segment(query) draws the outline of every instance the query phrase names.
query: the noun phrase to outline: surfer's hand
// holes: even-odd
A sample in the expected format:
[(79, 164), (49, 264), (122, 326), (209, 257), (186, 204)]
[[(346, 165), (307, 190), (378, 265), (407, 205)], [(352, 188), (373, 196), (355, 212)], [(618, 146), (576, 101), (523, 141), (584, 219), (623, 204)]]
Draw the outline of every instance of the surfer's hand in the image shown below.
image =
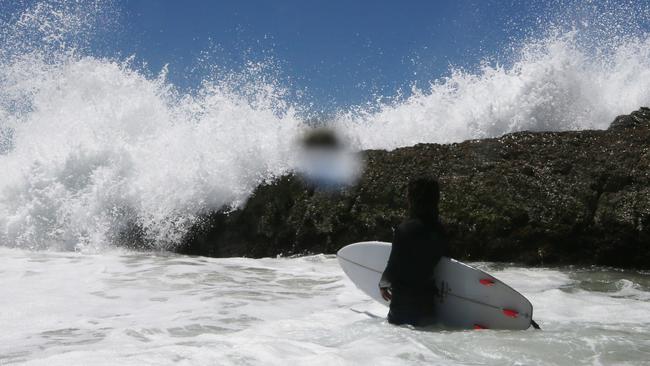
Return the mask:
[(382, 296), (382, 298), (386, 301), (391, 301), (392, 297), (392, 294), (389, 288), (380, 288), (380, 292)]

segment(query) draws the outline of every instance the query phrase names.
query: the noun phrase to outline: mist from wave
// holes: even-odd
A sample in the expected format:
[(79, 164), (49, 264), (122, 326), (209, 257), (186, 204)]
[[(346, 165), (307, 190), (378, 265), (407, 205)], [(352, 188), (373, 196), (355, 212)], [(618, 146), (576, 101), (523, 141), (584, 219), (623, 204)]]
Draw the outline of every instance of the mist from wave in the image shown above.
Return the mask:
[[(86, 54), (78, 33), (68, 34), (67, 29), (78, 29), (80, 17), (42, 16), (44, 6), (39, 2), (6, 27), (4, 36), (14, 48), (3, 53), (0, 93), (2, 142), (1, 169), (5, 173), (0, 183), (0, 240), (10, 246), (72, 250), (102, 248), (135, 223), (156, 246), (164, 247), (178, 241), (197, 214), (226, 205), (237, 205), (261, 182), (288, 170), (291, 160), (292, 139), (302, 124), (294, 108), (283, 99), (284, 90), (267, 77), (265, 64), (250, 62), (243, 74), (224, 74), (204, 81), (196, 93), (180, 93), (166, 79), (166, 69), (153, 76), (135, 65), (133, 59), (119, 60), (98, 58)], [(85, 13), (76, 9), (69, 14), (83, 13), (85, 22), (94, 22), (100, 14), (84, 7)], [(48, 11), (60, 14), (57, 7), (48, 6)], [(27, 39), (14, 39), (23, 34), (29, 35)], [(33, 41), (39, 33), (43, 42)]]
[(578, 1), (552, 1), (553, 8), (540, 9), (538, 21), (539, 28), (532, 28), (497, 52), (496, 60), (484, 60), (474, 71), (451, 66), (450, 75), (430, 82), (427, 87), (416, 87), (391, 101), (354, 107), (337, 115), (337, 123), (358, 141), (359, 147), (365, 149), (390, 149), (422, 143), (447, 143), (473, 139), (493, 137), (516, 131), (554, 131), (596, 129), (606, 129), (617, 115), (626, 114), (650, 103), (650, 55), (650, 5), (631, 1), (582, 2)]
[[(176, 244), (201, 214), (216, 209), (241, 205), (257, 185), (294, 169), (296, 162), (295, 140), (306, 128), (307, 108), (291, 98), (291, 89), (263, 62), (250, 61), (239, 72), (214, 72), (192, 92), (181, 91), (167, 79), (167, 68), (155, 73), (136, 63), (134, 57), (99, 57), (91, 51), (99, 29), (109, 28), (107, 13), (119, 11), (113, 3), (104, 1), (78, 2), (60, 0), (38, 2), (3, 20), (0, 36), (0, 164), (0, 243), (12, 247), (72, 250), (99, 250), (119, 240), (122, 234), (136, 228), (154, 247), (167, 248)], [(494, 136), (521, 130), (558, 130), (606, 128), (613, 117), (650, 103), (650, 37), (629, 22), (613, 34), (597, 32), (605, 25), (579, 26), (551, 25), (542, 36), (528, 38), (516, 47), (510, 60), (502, 64), (484, 62), (477, 72), (453, 69), (448, 77), (432, 82), (428, 88), (414, 88), (407, 97), (337, 112), (333, 123), (356, 142), (356, 147), (389, 149), (420, 143), (442, 143)], [(647, 14), (631, 8), (647, 20)]]

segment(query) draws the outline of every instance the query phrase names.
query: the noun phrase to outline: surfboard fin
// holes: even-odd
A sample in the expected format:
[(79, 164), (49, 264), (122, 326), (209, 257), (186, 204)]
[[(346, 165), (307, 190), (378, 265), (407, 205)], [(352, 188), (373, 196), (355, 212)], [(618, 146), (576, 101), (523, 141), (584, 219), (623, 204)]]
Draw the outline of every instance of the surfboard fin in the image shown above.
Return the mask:
[(531, 324), (535, 330), (541, 330), (541, 328), (535, 321), (531, 319)]

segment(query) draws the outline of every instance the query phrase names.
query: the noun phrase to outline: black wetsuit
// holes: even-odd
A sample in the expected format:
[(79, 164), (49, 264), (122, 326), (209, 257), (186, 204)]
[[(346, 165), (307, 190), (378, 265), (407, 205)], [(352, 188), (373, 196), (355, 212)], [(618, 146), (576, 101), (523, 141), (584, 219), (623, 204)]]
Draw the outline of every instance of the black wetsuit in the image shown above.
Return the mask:
[(430, 325), (435, 322), (435, 304), (437, 291), (433, 276), (434, 269), (441, 257), (448, 255), (448, 244), (447, 237), (441, 225), (437, 219), (424, 220), (415, 218), (408, 218), (395, 230), (391, 253), (385, 270), (382, 276), (379, 286), (383, 288), (390, 287), (392, 292), (388, 322), (395, 324), (410, 324), (416, 326)]

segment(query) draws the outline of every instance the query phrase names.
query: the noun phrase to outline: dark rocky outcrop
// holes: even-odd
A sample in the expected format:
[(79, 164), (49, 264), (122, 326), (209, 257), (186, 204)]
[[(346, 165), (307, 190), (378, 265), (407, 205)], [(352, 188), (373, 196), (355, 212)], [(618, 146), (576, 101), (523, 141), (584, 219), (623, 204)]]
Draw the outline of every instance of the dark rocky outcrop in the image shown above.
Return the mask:
[(366, 240), (390, 240), (393, 226), (405, 215), (405, 188), (409, 178), (426, 172), (439, 177), (442, 189), (441, 214), (451, 237), (454, 257), (466, 260), (512, 261), (534, 264), (574, 263), (650, 268), (650, 109), (643, 108), (629, 115), (617, 117), (608, 130), (559, 132), (519, 132), (492, 139), (474, 140), (451, 144), (421, 144), (392, 151), (371, 150), (363, 152), (367, 168), (357, 185), (335, 195), (310, 189), (294, 176), (285, 176), (257, 188), (243, 208), (230, 212), (215, 212), (204, 217), (190, 233), (178, 252), (214, 256), (250, 256), (254, 257), (311, 253), (333, 253), (346, 244)]

